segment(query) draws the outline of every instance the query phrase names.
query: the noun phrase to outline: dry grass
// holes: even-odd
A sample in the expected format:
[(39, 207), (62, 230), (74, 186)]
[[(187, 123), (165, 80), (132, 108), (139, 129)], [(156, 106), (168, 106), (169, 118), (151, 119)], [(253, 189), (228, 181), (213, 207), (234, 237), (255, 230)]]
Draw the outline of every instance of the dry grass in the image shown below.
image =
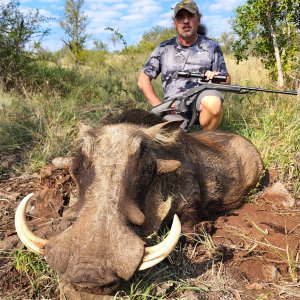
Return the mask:
[[(259, 87), (264, 88), (270, 85), (270, 82), (267, 70), (263, 66), (258, 58), (252, 57), (249, 58), (248, 61), (242, 61), (237, 65), (235, 61), (231, 56), (225, 57), (227, 67), (232, 79), (232, 84), (236, 84), (246, 86), (250, 84), (255, 87)], [(272, 88), (276, 88), (276, 83), (274, 83)]]

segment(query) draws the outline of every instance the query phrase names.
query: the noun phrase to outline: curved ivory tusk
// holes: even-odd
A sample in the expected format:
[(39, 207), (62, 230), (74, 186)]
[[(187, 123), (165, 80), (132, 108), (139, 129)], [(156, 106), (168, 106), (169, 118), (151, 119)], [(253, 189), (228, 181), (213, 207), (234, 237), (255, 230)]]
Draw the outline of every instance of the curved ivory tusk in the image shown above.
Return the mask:
[(37, 236), (30, 230), (26, 222), (26, 208), (29, 201), (33, 195), (33, 193), (32, 193), (23, 198), (22, 200), (18, 206), (16, 211), (15, 218), (15, 225), (17, 233), (20, 239), (25, 246), (30, 250), (39, 255), (44, 255), (44, 248), (48, 241)]
[(167, 237), (160, 243), (154, 246), (148, 247), (145, 248), (145, 254), (142, 262), (138, 269), (139, 270), (143, 270), (151, 267), (157, 264), (163, 260), (164, 258), (168, 256), (175, 247), (179, 239), (181, 232), (181, 224), (179, 219), (177, 215), (174, 215), (172, 226), (170, 231)]

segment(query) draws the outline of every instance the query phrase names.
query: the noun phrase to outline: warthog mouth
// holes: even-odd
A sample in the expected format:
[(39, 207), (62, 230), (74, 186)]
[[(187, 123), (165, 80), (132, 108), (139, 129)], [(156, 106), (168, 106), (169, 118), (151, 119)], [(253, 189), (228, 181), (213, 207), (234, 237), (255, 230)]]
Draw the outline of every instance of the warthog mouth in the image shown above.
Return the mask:
[(102, 295), (108, 295), (114, 292), (120, 284), (121, 280), (115, 280), (115, 281), (110, 283), (110, 284), (103, 286), (94, 285), (89, 283), (72, 284), (72, 288), (73, 288), (77, 291), (91, 294)]

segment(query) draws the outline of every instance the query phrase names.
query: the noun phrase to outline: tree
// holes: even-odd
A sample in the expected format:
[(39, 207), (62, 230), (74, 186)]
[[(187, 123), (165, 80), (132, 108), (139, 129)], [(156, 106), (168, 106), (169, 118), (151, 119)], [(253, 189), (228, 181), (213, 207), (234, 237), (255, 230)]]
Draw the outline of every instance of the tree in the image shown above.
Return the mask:
[(33, 10), (26, 12), (21, 12), (19, 8), (19, 2), (15, 0), (11, 0), (6, 3), (1, 2), (0, 7), (0, 78), (5, 88), (9, 89), (15, 87), (16, 84), (21, 77), (24, 69), (31, 61), (31, 51), (25, 48), (30, 42), (40, 40), (47, 34), (49, 33), (49, 29), (42, 29), (41, 24), (49, 19), (40, 15), (38, 10)]
[(162, 42), (176, 35), (176, 30), (173, 28), (166, 28), (159, 26), (157, 26), (152, 28), (149, 32), (143, 34), (142, 38), (137, 47), (140, 52), (148, 51), (152, 51), (156, 47)]
[(299, 38), (300, 24), (299, 20), (300, 10), (300, 0), (247, 0), (246, 4), (238, 7), (232, 23), (233, 31), (239, 36), (234, 45), (234, 54), (238, 62), (247, 58), (249, 46), (252, 48), (252, 55), (261, 57), (267, 68), (271, 71), (271, 75), (277, 74), (278, 86), (282, 88), (285, 82), (284, 78), (287, 73), (296, 68), (296, 57), (299, 57), (300, 46), (298, 42)]
[(94, 50), (99, 51), (103, 51), (108, 52), (108, 48), (107, 44), (106, 44), (102, 41), (98, 39), (94, 40), (93, 39), (94, 49)]
[(218, 40), (219, 43), (221, 47), (224, 54), (229, 54), (233, 52), (233, 45), (235, 40), (233, 34), (227, 32), (223, 32)]
[(84, 14), (83, 8), (84, 0), (66, 0), (64, 12), (64, 18), (60, 21), (60, 25), (64, 31), (66, 38), (62, 40), (66, 45), (73, 55), (75, 59), (75, 63), (76, 65), (79, 61), (80, 52), (84, 49), (85, 43), (89, 36), (86, 32), (87, 26), (88, 25), (87, 18)]
[(116, 47), (118, 43), (122, 43), (124, 47), (125, 52), (129, 51), (128, 50), (127, 42), (123, 35), (122, 34), (119, 29), (116, 29), (112, 27), (106, 27), (105, 30), (110, 31), (112, 32), (111, 39), (112, 42), (115, 48), (117, 48)]

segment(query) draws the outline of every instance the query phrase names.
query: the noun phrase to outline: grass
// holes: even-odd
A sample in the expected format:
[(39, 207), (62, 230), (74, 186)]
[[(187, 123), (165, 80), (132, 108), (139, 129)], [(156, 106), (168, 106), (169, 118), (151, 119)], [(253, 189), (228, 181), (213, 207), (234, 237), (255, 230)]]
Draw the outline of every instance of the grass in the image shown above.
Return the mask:
[[(202, 233), (194, 236), (193, 244), (179, 243), (171, 254), (162, 262), (158, 265), (148, 270), (138, 273), (129, 281), (124, 289), (120, 294), (123, 297), (129, 297), (121, 299), (132, 299), (136, 300), (145, 299), (177, 299), (181, 298), (186, 299), (197, 297), (197, 299), (221, 299), (222, 296), (227, 297), (235, 295), (236, 291), (232, 286), (233, 279), (230, 274), (227, 274), (223, 263), (223, 256), (222, 250), (213, 240), (210, 234), (203, 230)], [(203, 253), (203, 261), (194, 261), (200, 248)]]
[(18, 249), (13, 254), (13, 260), (16, 270), (22, 273), (26, 274), (27, 278), (30, 283), (32, 292), (32, 298), (49, 297), (49, 298), (53, 297), (53, 293), (57, 293), (57, 289), (59, 281), (59, 277), (47, 264), (43, 258), (31, 252)]
[(180, 279), (180, 274), (178, 274), (178, 269), (174, 266), (170, 266), (170, 264), (166, 262), (160, 264), (160, 266), (152, 268), (153, 269), (149, 270), (142, 275), (140, 274), (131, 279), (129, 283), (129, 287), (120, 293), (123, 297), (126, 296), (130, 299), (138, 300), (145, 299), (175, 299), (181, 295), (187, 293), (191, 291), (199, 295), (203, 295), (209, 292), (209, 289), (206, 285), (197, 283), (198, 284), (193, 284), (183, 279)]
[[(137, 87), (137, 78), (141, 67), (148, 55), (131, 55), (112, 54), (106, 56), (106, 60), (101, 65), (101, 69), (87, 62), (77, 73), (60, 68), (52, 68), (36, 63), (31, 70), (32, 87), (27, 89), (23, 95), (9, 94), (0, 91), (0, 132), (1, 136), (0, 151), (5, 153), (20, 152), (23, 158), (22, 163), (16, 165), (15, 169), (19, 172), (39, 170), (43, 165), (54, 157), (71, 153), (76, 146), (74, 143), (77, 131), (76, 125), (78, 121), (94, 125), (99, 123), (103, 118), (127, 108), (136, 108), (149, 109), (149, 105), (145, 101)], [(280, 180), (284, 182), (291, 192), (295, 195), (300, 192), (300, 180), (298, 163), (296, 159), (300, 142), (300, 132), (299, 113), (300, 103), (294, 96), (262, 93), (254, 93), (243, 95), (239, 95), (227, 93), (225, 100), (225, 114), (221, 129), (235, 132), (251, 140), (257, 147), (261, 153), (267, 168), (276, 168), (279, 172)], [(231, 56), (226, 59), (234, 84), (271, 88), (276, 88), (274, 83), (269, 80), (267, 73), (258, 59), (251, 58), (248, 62), (243, 62), (237, 66)], [(161, 95), (160, 79), (155, 81), (156, 92)]]
[[(300, 193), (300, 177), (298, 163), (296, 159), (296, 154), (299, 153), (300, 135), (300, 126), (299, 122), (300, 110), (300, 103), (295, 96), (264, 93), (259, 92), (243, 95), (227, 94), (225, 100), (225, 116), (222, 125), (222, 129), (235, 132), (251, 140), (259, 150), (267, 168), (273, 168), (278, 170), (280, 179), (294, 195)], [(232, 66), (234, 82), (238, 82), (242, 85), (276, 89), (276, 86), (269, 81), (266, 72), (257, 59), (252, 58), (249, 62), (245, 62), (241, 65), (236, 66)], [(247, 82), (243, 84), (243, 78), (248, 78)], [(229, 67), (233, 63), (229, 58)]]

